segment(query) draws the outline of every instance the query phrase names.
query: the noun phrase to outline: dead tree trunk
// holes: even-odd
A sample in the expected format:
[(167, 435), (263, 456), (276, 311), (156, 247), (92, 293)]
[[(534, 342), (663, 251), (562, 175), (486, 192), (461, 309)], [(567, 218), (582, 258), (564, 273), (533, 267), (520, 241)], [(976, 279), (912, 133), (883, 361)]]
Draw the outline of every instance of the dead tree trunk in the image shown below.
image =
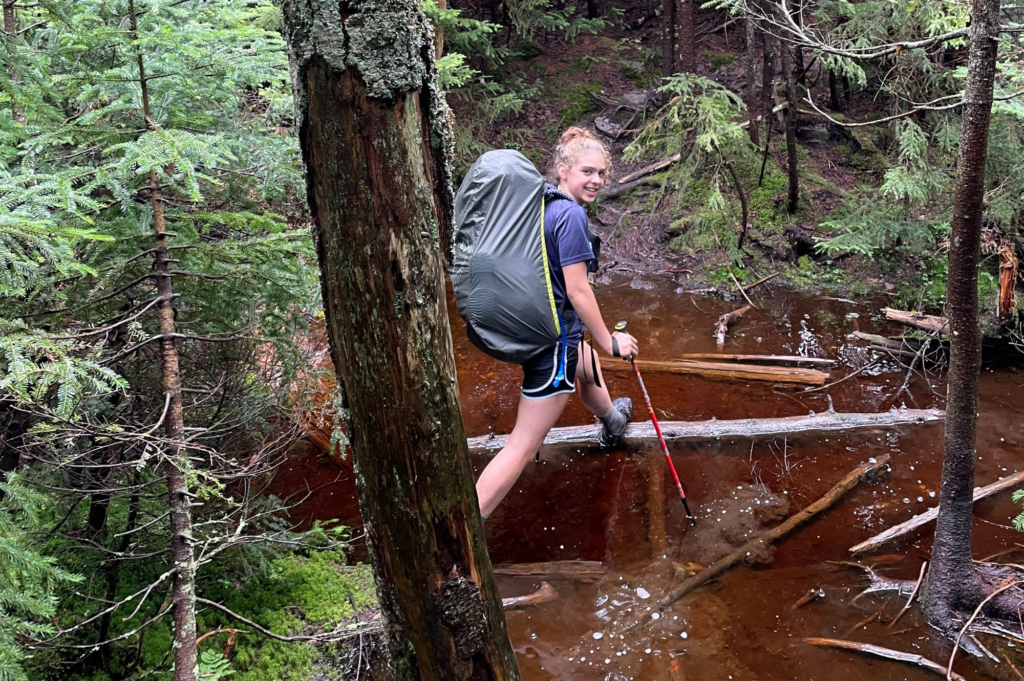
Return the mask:
[(795, 213), (799, 205), (799, 178), (796, 135), (797, 102), (796, 93), (796, 80), (794, 76), (789, 46), (781, 44), (780, 49), (783, 73), (786, 81), (786, 91), (787, 107), (785, 117), (785, 130), (787, 149), (788, 185), (788, 204), (787, 209), (789, 213)]
[(828, 80), (829, 87), (830, 105), (833, 110), (839, 112), (843, 111), (844, 107), (843, 107), (839, 85), (835, 70), (833, 69), (829, 69)]
[(664, 19), (662, 51), (662, 76), (666, 78), (672, 75), (675, 71), (676, 11), (676, 0), (664, 0), (663, 5), (663, 19)]
[(757, 71), (755, 62), (756, 54), (756, 31), (754, 21), (749, 17), (744, 20), (745, 28), (746, 48), (745, 52), (747, 88), (746, 87), (749, 125), (748, 134), (753, 144), (759, 145), (759, 134), (757, 122), (756, 71)]
[[(158, 297), (157, 310), (158, 329), (161, 335), (160, 348), (162, 383), (165, 396), (164, 423), (168, 443), (163, 464), (167, 477), (171, 554), (176, 570), (173, 578), (171, 596), (174, 626), (174, 681), (195, 681), (198, 673), (195, 609), (195, 564), (192, 547), (192, 532), (190, 499), (180, 444), (184, 432), (179, 361), (175, 337), (176, 331), (170, 255), (160, 180), (156, 170), (150, 170), (150, 196), (153, 213), (154, 242), (153, 255), (154, 259), (153, 272)], [(151, 114), (147, 75), (141, 47), (137, 47), (137, 62), (145, 129), (156, 130)], [(129, 0), (131, 31), (137, 46), (139, 38), (136, 11), (133, 0)]]
[(697, 73), (696, 49), (695, 8), (694, 0), (680, 0), (680, 6), (678, 20), (679, 60), (679, 71), (687, 73)]
[(999, 319), (1004, 322), (1010, 321), (1013, 317), (1016, 306), (1015, 290), (1018, 268), (1018, 260), (1015, 255), (1012, 246), (1004, 244), (998, 250), (1000, 258), (999, 279)]
[(338, 388), (347, 408), (359, 500), (386, 633), (391, 670), (396, 680), (470, 679), (517, 680), (519, 676), (487, 552), (459, 406), (454, 357), (446, 308), (442, 252), (450, 248), (449, 228), (452, 212), (450, 112), (437, 87), (432, 32), (416, 0), (376, 0), (342, 5), (302, 0), (282, 2), (288, 42), (295, 59), (294, 82), (299, 137), (307, 178), (307, 195), (314, 224), (327, 325)]
[(981, 361), (981, 339), (977, 286), (986, 157), (997, 49), (1000, 0), (973, 0), (972, 5), (971, 38), (954, 200), (947, 295), (951, 334), (947, 395), (947, 417), (939, 509), (923, 606), (928, 620), (940, 629), (950, 630), (954, 610), (975, 607), (985, 595), (971, 555), (978, 385)]

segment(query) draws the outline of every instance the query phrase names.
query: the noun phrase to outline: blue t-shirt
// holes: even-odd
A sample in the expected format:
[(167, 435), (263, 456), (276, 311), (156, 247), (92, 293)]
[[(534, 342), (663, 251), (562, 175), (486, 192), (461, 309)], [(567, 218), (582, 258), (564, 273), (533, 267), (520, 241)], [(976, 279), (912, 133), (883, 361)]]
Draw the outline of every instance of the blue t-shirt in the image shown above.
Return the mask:
[(549, 190), (545, 206), (544, 221), (545, 241), (551, 275), (551, 282), (556, 305), (561, 308), (564, 304), (562, 320), (566, 327), (567, 344), (578, 343), (583, 334), (583, 325), (567, 296), (565, 280), (562, 268), (568, 265), (591, 260), (595, 257), (588, 234), (589, 224), (585, 210), (575, 201), (568, 198), (561, 192), (554, 193)]

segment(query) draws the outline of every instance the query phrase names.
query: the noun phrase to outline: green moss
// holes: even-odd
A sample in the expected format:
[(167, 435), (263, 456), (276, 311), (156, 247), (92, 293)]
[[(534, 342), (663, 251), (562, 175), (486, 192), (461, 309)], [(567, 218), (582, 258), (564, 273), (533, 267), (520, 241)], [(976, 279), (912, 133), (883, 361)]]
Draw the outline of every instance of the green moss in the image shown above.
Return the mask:
[(600, 82), (569, 83), (555, 93), (555, 97), (565, 102), (559, 113), (560, 121), (563, 126), (570, 125), (578, 121), (595, 106), (591, 94), (599, 91), (603, 88)]
[(734, 62), (741, 57), (737, 54), (727, 53), (719, 55), (715, 55), (712, 53), (710, 58), (706, 55), (710, 54), (706, 51), (703, 56), (710, 61), (711, 70), (715, 71)]
[[(331, 628), (353, 617), (352, 601), (359, 611), (377, 605), (370, 566), (345, 566), (342, 552), (315, 552), (308, 557), (290, 555), (273, 561), (267, 575), (247, 583), (239, 589), (225, 588), (223, 594), (212, 594), (206, 597), (224, 601), (228, 608), (263, 625), (275, 633), (286, 635)], [(308, 681), (312, 676), (312, 670), (320, 655), (320, 650), (311, 646), (276, 641), (254, 634), (238, 636), (233, 664), (237, 672), (232, 681)], [(199, 616), (199, 631), (206, 631), (222, 626), (237, 626), (216, 612), (208, 610)], [(210, 646), (222, 646), (226, 635), (222, 634), (208, 638)]]

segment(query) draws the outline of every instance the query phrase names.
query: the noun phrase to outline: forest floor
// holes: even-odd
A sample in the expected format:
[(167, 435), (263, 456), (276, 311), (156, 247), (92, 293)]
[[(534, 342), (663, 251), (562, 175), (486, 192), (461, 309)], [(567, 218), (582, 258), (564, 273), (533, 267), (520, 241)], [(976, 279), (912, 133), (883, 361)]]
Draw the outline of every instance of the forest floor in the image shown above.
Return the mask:
[[(815, 240), (832, 235), (826, 222), (844, 208), (844, 197), (859, 186), (879, 187), (890, 164), (879, 148), (893, 141), (883, 129), (839, 127), (801, 110), (797, 129), (800, 160), (800, 209), (791, 216), (786, 211), (786, 155), (780, 121), (775, 120), (763, 185), (748, 188), (751, 227), (740, 259), (731, 261), (720, 234), (738, 234), (737, 227), (697, 229), (698, 218), (709, 215), (701, 204), (708, 185), (699, 178), (683, 179), (669, 168), (649, 186), (636, 188), (613, 200), (599, 200), (591, 212), (591, 226), (605, 241), (601, 257), (605, 283), (609, 274), (669, 275), (684, 289), (716, 288), (720, 294), (739, 297), (728, 271), (730, 267), (743, 284), (778, 271), (783, 273), (775, 282), (832, 296), (852, 297), (877, 293), (891, 297), (893, 307), (936, 309), (942, 298), (934, 284), (936, 264), (945, 253), (916, 253), (908, 250), (876, 257), (841, 252), (833, 259), (815, 250)], [(519, 114), (481, 127), (477, 136), (493, 148), (517, 148), (545, 171), (556, 139), (567, 126), (580, 125), (596, 131), (595, 120), (603, 116), (624, 125), (632, 112), (617, 113), (597, 100), (641, 100), (657, 88), (660, 63), (660, 18), (646, 18), (642, 8), (633, 8), (597, 35), (582, 34), (569, 43), (554, 35), (536, 35), (536, 57), (511, 64), (520, 79), (539, 85), (539, 95), (526, 101)], [(702, 9), (697, 16), (697, 72), (743, 96), (746, 85), (742, 23), (726, 25), (723, 13)], [(618, 140), (602, 135), (614, 158), (612, 184), (656, 159), (626, 165), (621, 156), (631, 136), (625, 133)], [(855, 93), (846, 114), (859, 120), (876, 115), (880, 105)], [(729, 182), (724, 182), (728, 202), (719, 219), (739, 226), (740, 212)], [(827, 108), (828, 86), (817, 83), (818, 69), (811, 64), (807, 80), (822, 108)], [(458, 118), (469, 109), (453, 101)], [(654, 115), (653, 105), (645, 114)]]

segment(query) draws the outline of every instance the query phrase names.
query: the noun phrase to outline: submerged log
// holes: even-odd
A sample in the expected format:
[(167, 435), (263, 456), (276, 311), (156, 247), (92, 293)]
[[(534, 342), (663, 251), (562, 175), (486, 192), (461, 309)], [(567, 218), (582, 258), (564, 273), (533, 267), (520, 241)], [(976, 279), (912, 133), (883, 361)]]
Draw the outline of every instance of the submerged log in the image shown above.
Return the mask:
[(921, 314), (889, 308), (882, 308), (885, 314), (887, 319), (927, 331), (942, 333), (949, 333), (949, 320), (943, 317)]
[(559, 595), (556, 589), (544, 580), (537, 591), (528, 595), (517, 597), (502, 599), (502, 605), (504, 610), (517, 610), (536, 605), (552, 602), (556, 600)]
[[(898, 537), (908, 533), (936, 519), (938, 515), (938, 507), (933, 507), (927, 511), (917, 515), (905, 522), (850, 548), (849, 551), (854, 554), (870, 551)], [(973, 496), (974, 502), (1024, 482), (1024, 472), (1019, 472), (984, 487), (975, 488)]]
[(716, 343), (719, 349), (724, 348), (727, 334), (730, 326), (735, 323), (747, 312), (752, 309), (752, 305), (749, 304), (732, 312), (724, 314), (718, 319), (715, 325), (714, 337), (716, 338)]
[(892, 660), (907, 662), (930, 670), (955, 681), (967, 681), (964, 677), (957, 673), (951, 672), (946, 668), (935, 662), (918, 654), (899, 651), (871, 644), (828, 638), (804, 638), (805, 642), (815, 646), (841, 648), (860, 652)]
[[(883, 428), (944, 420), (945, 412), (935, 409), (894, 409), (887, 412), (873, 413), (826, 413), (792, 417), (690, 422), (659, 422), (665, 440), (709, 440), (727, 437), (759, 438), (801, 433), (841, 431), (869, 428)], [(571, 444), (596, 445), (600, 429), (599, 425), (552, 428), (544, 441), (545, 445)], [(468, 439), (469, 450), (494, 452), (504, 448), (508, 435), (488, 435)], [(656, 439), (657, 435), (650, 421), (628, 424), (624, 440)]]
[(512, 577), (537, 577), (548, 580), (568, 579), (588, 583), (597, 581), (608, 573), (608, 568), (599, 561), (554, 561), (550, 562), (499, 565), (494, 567), (494, 574)]
[[(686, 360), (680, 361), (652, 361), (637, 360), (637, 366), (643, 371), (651, 373), (671, 373), (700, 376), (707, 379), (731, 382), (743, 382), (754, 381), (801, 386), (814, 385), (824, 385), (830, 375), (825, 372), (811, 369), (722, 362), (707, 362)], [(632, 373), (632, 366), (623, 362), (607, 362), (601, 366), (604, 373)]]
[(752, 555), (764, 555), (764, 550), (773, 542), (789, 533), (835, 503), (866, 477), (877, 472), (887, 465), (890, 459), (889, 455), (884, 455), (862, 464), (847, 474), (821, 498), (775, 527), (761, 533), (724, 557), (716, 561), (706, 569), (689, 578), (661, 599), (659, 603), (659, 609), (666, 608), (698, 587), (710, 581), (736, 565), (744, 562)]
[(707, 359), (725, 361), (774, 363), (779, 364), (793, 363), (798, 364), (803, 363), (827, 366), (836, 364), (836, 360), (821, 358), (785, 355), (730, 354), (710, 353), (684, 353), (678, 356), (680, 360), (703, 360)]

